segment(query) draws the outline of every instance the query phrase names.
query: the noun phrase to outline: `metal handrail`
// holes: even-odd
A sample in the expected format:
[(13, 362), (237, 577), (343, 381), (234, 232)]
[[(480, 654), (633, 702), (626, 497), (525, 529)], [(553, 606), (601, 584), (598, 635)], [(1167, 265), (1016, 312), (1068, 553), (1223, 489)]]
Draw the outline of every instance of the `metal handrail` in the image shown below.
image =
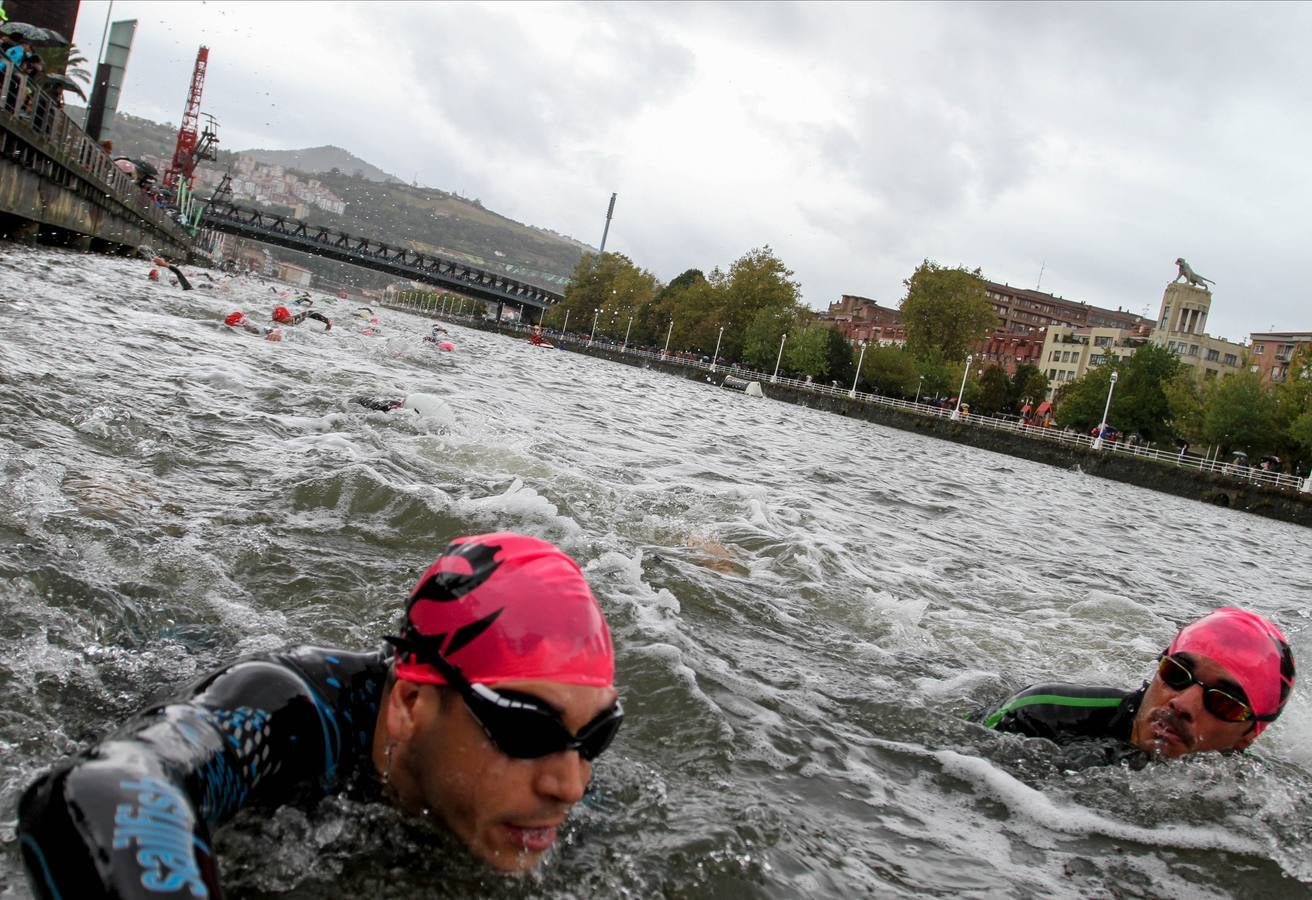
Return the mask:
[(33, 144), (43, 153), (97, 190), (112, 195), (115, 201), (184, 245), (190, 245), (190, 238), (164, 210), (159, 208), (130, 178), (115, 165), (108, 153), (65, 113), (53, 97), (10, 62), (0, 74), (0, 117), (7, 128)]

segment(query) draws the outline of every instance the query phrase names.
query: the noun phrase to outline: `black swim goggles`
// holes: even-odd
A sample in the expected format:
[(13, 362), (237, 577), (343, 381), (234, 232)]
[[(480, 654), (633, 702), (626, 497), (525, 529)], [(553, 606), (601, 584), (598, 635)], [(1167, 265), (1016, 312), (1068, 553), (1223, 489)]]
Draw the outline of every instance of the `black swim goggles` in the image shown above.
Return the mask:
[(574, 734), (564, 724), (558, 711), (537, 697), (517, 691), (496, 690), (486, 685), (471, 683), (461, 669), (446, 659), (439, 651), (420, 640), (388, 637), (388, 641), (402, 653), (413, 656), (417, 661), (434, 667), (458, 693), (491, 742), (505, 755), (519, 759), (533, 759), (575, 749), (585, 761), (593, 761), (607, 749), (623, 723), (624, 712), (618, 699)]
[(1173, 691), (1182, 692), (1197, 684), (1203, 689), (1203, 705), (1208, 712), (1225, 722), (1240, 723), (1253, 721), (1260, 722), (1273, 722), (1279, 713), (1272, 715), (1257, 715), (1252, 709), (1242, 691), (1238, 690), (1239, 696), (1232, 692), (1206, 683), (1197, 678), (1192, 668), (1187, 661), (1176, 656), (1164, 655), (1160, 658), (1157, 674), (1161, 681)]

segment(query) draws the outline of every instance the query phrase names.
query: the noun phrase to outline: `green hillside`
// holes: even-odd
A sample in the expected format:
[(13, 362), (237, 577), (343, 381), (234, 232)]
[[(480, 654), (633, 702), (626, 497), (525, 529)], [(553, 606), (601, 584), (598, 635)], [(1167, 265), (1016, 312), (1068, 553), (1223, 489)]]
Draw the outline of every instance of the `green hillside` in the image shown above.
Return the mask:
[[(567, 236), (512, 220), (482, 206), (481, 202), (440, 190), (408, 185), (342, 148), (327, 146), (294, 150), (263, 150), (219, 151), (218, 161), (201, 164), (229, 172), (240, 155), (249, 155), (266, 164), (279, 165), (304, 177), (315, 177), (346, 202), (345, 213), (337, 215), (312, 207), (306, 217), (309, 222), (464, 261), (491, 270), (505, 272), (524, 281), (558, 289), (565, 284), (584, 252), (594, 249)], [(113, 126), (114, 154), (132, 157), (148, 155), (169, 159), (176, 139), (176, 125), (162, 124), (119, 112)], [(69, 107), (69, 112), (79, 120), (85, 110)], [(290, 209), (267, 206), (278, 213), (290, 214)], [(318, 260), (304, 263), (319, 271)]]

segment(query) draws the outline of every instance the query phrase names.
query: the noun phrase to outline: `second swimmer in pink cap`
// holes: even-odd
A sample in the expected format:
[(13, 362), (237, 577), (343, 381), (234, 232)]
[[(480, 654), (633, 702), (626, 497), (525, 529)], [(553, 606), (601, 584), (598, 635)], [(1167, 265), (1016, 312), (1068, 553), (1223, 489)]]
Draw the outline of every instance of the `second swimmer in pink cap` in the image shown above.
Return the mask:
[[(1196, 752), (1245, 750), (1281, 713), (1293, 689), (1295, 674), (1293, 655), (1284, 633), (1267, 618), (1246, 610), (1226, 606), (1182, 628), (1159, 659), (1154, 676), (1136, 691), (1083, 685), (1058, 684), (1034, 685), (1009, 698), (982, 720), (985, 727), (1049, 739), (1062, 745), (1083, 739), (1109, 738), (1124, 743), (1126, 749), (1168, 759)], [(1123, 754), (1111, 753), (1108, 761), (1119, 759)]]

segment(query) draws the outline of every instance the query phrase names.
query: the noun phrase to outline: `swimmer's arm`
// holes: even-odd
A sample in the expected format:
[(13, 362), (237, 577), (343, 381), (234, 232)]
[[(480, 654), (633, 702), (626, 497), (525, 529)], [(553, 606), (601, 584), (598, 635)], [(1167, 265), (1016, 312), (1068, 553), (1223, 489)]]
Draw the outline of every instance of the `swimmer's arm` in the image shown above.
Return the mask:
[(81, 757), (62, 763), (25, 791), (19, 806), (19, 840), (31, 884), (39, 897), (152, 897), (165, 890), (188, 889), (193, 896), (221, 897), (210, 840), (211, 832), (251, 802), (280, 800), (299, 784), (324, 785), (334, 779), (341, 750), (327, 743), (333, 735), (323, 722), (322, 702), (300, 674), (276, 661), (252, 660), (235, 665), (200, 685), (190, 701), (171, 704), (137, 718), (119, 735)]
[(999, 731), (1049, 739), (1060, 743), (1071, 738), (1099, 736), (1102, 713), (1123, 703), (1126, 692), (1111, 688), (1063, 684), (1047, 684), (1028, 687), (1009, 698), (983, 718), (982, 723), (985, 727)]

